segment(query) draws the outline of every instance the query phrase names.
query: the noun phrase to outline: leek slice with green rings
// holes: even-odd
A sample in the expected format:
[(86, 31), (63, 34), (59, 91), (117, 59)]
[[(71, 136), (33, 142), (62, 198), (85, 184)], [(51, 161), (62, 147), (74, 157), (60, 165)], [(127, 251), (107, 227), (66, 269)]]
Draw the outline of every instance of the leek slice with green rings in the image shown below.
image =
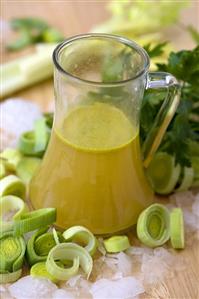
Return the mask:
[(46, 120), (43, 116), (43, 118), (36, 120), (35, 125), (35, 144), (34, 149), (36, 152), (40, 152), (45, 151), (46, 147), (48, 142), (49, 136), (47, 129), (46, 122)]
[[(48, 272), (53, 276), (59, 280), (66, 280), (75, 275), (78, 273), (79, 267), (81, 267), (88, 279), (90, 275), (93, 267), (93, 261), (90, 255), (87, 250), (80, 246), (74, 243), (61, 243), (52, 248), (48, 255), (46, 262), (46, 267)], [(72, 266), (69, 268), (64, 268), (64, 269), (60, 267), (56, 263), (57, 260), (61, 261), (70, 260), (73, 262)]]
[(0, 180), (0, 196), (13, 195), (17, 196), (23, 199), (25, 198), (26, 192), (26, 187), (22, 180), (16, 176), (14, 175), (8, 175)]
[(22, 158), (22, 155), (19, 150), (10, 148), (6, 148), (3, 152), (0, 153), (0, 158), (4, 161), (6, 169), (8, 169), (10, 171), (15, 171), (18, 164)]
[(172, 156), (164, 152), (160, 152), (154, 155), (154, 157), (150, 163), (146, 171), (147, 176), (155, 192), (159, 193), (160, 194), (167, 194), (171, 193), (174, 189), (177, 183), (180, 176), (181, 168), (179, 164), (175, 165), (175, 158)]
[(152, 247), (157, 247), (162, 245), (168, 241), (170, 237), (170, 215), (168, 210), (165, 206), (161, 204), (155, 203), (150, 206), (146, 209), (142, 211), (142, 212), (139, 216), (137, 223), (137, 235), (140, 241), (147, 246)]
[(40, 277), (48, 279), (55, 283), (56, 283), (59, 281), (47, 271), (46, 266), (46, 262), (39, 262), (35, 264), (31, 267), (30, 274), (33, 277)]
[(35, 132), (33, 131), (29, 131), (25, 132), (20, 136), (19, 141), (18, 147), (21, 152), (25, 155), (40, 157), (43, 155), (43, 152), (38, 151), (35, 151)]
[(179, 192), (188, 190), (191, 186), (193, 182), (194, 176), (194, 171), (192, 167), (184, 167), (183, 170), (183, 177), (179, 187), (174, 190), (177, 192)]
[(85, 248), (92, 256), (95, 252), (97, 247), (97, 242), (95, 236), (86, 228), (82, 226), (74, 226), (70, 228), (63, 232), (63, 236), (66, 241), (67, 241), (83, 244), (81, 243), (86, 244)]
[(44, 117), (40, 119), (39, 119), (35, 122), (35, 126), (33, 131), (28, 131), (24, 133), (20, 136), (19, 143), (19, 149), (23, 154), (33, 156), (39, 157), (43, 156), (45, 150), (50, 136), (50, 131), (46, 123), (46, 119)]
[(0, 159), (0, 179), (1, 179), (7, 175), (7, 173), (4, 161), (2, 160), (4, 159)]
[[(41, 262), (46, 260), (49, 252), (56, 244), (55, 240), (54, 239), (53, 233), (49, 232), (46, 231), (48, 231), (48, 227), (46, 227), (39, 230), (31, 236), (31, 237), (28, 241), (26, 254), (29, 265), (32, 265), (38, 262)], [(62, 233), (57, 233), (60, 242), (64, 242), (64, 239), (61, 234)]]
[(2, 271), (2, 273), (0, 269), (0, 284), (2, 284), (11, 283), (16, 281), (21, 277), (22, 273), (22, 269), (19, 269), (19, 270), (12, 272), (11, 273), (7, 271)]
[[(56, 245), (60, 244), (60, 242), (58, 234), (56, 230), (55, 229), (54, 227), (52, 230), (52, 231), (55, 243), (56, 243)], [(61, 236), (62, 236), (62, 235), (61, 234)], [(64, 238), (63, 237), (63, 239), (64, 239)]]
[(0, 235), (0, 279), (2, 283), (12, 282), (13, 281), (17, 280), (20, 276), (25, 254), (26, 246), (24, 239), (21, 237), (15, 237), (12, 232), (7, 232)]
[(183, 249), (185, 245), (184, 234), (184, 226), (183, 213), (181, 209), (179, 208), (175, 208), (171, 211), (170, 218), (170, 237), (171, 243), (173, 248), (178, 249)]
[(19, 219), (15, 220), (14, 221), (14, 234), (18, 236), (28, 232), (33, 231), (40, 228), (44, 226), (50, 225), (56, 221), (56, 209), (54, 208), (42, 208), (44, 209), (39, 209), (28, 213), (22, 214)]
[(104, 245), (107, 252), (111, 253), (115, 253), (123, 251), (129, 248), (130, 246), (129, 240), (127, 236), (123, 235), (119, 236), (113, 236), (105, 240), (104, 241)]
[(16, 173), (18, 177), (22, 179), (22, 181), (28, 184), (38, 168), (41, 163), (42, 160), (38, 158), (34, 157), (25, 157), (21, 159), (21, 160), (18, 164), (16, 168)]
[[(18, 197), (10, 195), (6, 196), (3, 196), (0, 200), (0, 232), (8, 231), (13, 229), (14, 221), (15, 220), (19, 218), (20, 218), (20, 216), (28, 211), (28, 210), (27, 206), (23, 200)], [(10, 217), (9, 218), (9, 219), (6, 218)]]

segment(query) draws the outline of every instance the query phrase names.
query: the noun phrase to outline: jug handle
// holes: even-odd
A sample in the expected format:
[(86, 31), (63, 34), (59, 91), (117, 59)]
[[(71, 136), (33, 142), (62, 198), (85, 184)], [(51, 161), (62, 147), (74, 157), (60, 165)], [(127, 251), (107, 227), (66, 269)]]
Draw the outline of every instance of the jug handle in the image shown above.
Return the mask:
[(167, 128), (171, 121), (175, 113), (179, 103), (180, 99), (180, 89), (181, 91), (180, 85), (176, 78), (169, 73), (161, 72), (149, 72), (147, 80), (147, 84), (146, 89), (150, 88), (155, 89), (163, 88), (167, 89), (167, 93), (162, 105), (156, 117), (148, 135), (142, 146), (143, 162), (144, 167), (147, 168), (154, 155), (158, 148), (167, 129)]

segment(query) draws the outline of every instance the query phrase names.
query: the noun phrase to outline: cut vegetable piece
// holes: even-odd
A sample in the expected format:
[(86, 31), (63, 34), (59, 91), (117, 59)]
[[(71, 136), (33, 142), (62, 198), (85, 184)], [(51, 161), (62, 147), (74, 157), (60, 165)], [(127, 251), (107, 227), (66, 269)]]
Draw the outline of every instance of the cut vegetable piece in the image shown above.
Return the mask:
[(188, 190), (191, 186), (193, 182), (194, 175), (194, 171), (192, 167), (184, 167), (183, 170), (183, 177), (182, 181), (180, 185), (177, 189), (174, 190), (178, 192), (179, 192)]
[(114, 253), (120, 252), (125, 250), (129, 248), (130, 246), (129, 240), (127, 236), (123, 235), (124, 236), (114, 236), (110, 238), (105, 240), (104, 243), (105, 248), (107, 252)]
[(45, 150), (48, 142), (49, 136), (48, 132), (47, 131), (46, 121), (44, 117), (40, 119), (38, 119), (35, 123), (35, 143), (34, 148), (35, 152), (41, 152)]
[(160, 152), (156, 154), (146, 170), (147, 177), (148, 177), (155, 192), (159, 193), (160, 194), (167, 194), (171, 193), (174, 189), (179, 178), (180, 174), (181, 168), (179, 164), (175, 165), (175, 161), (174, 157), (164, 152)]
[[(91, 273), (93, 265), (93, 261), (90, 255), (87, 250), (80, 246), (74, 243), (63, 243), (57, 245), (53, 248), (51, 250), (49, 253), (46, 263), (46, 267), (48, 272), (59, 280), (66, 280), (73, 276), (77, 274), (79, 269), (79, 265), (83, 269), (84, 273), (89, 277)], [(62, 261), (67, 260), (71, 260), (73, 263), (71, 267), (69, 268), (64, 268), (64, 269), (58, 266), (55, 261), (57, 261), (58, 260)]]
[(193, 184), (197, 181), (199, 181), (199, 157), (197, 156), (195, 156), (191, 158), (191, 161), (192, 167), (194, 171), (194, 179)]
[(10, 148), (6, 148), (3, 152), (0, 153), (0, 159), (1, 157), (4, 161), (6, 168), (11, 171), (15, 171), (18, 164), (22, 157), (22, 155), (19, 150)]
[(180, 208), (176, 208), (172, 210), (170, 216), (170, 236), (172, 247), (176, 249), (183, 249), (185, 245), (184, 236), (184, 226), (183, 213), (181, 209)]
[(5, 271), (4, 273), (0, 271), (0, 284), (3, 284), (10, 283), (14, 282), (20, 278), (22, 274), (22, 269), (19, 269), (19, 270), (9, 273), (11, 272)]
[(56, 244), (56, 245), (60, 244), (60, 242), (57, 231), (56, 232), (55, 228), (53, 228), (52, 233), (53, 233), (53, 237)]
[[(23, 200), (15, 196), (7, 195), (9, 196), (3, 196), (0, 201), (0, 232), (2, 232), (9, 231), (13, 229), (14, 222), (12, 222), (16, 219), (20, 218), (21, 215), (28, 211), (28, 209), (26, 205)], [(12, 219), (5, 219), (8, 218), (9, 214), (11, 214), (10, 217)]]
[(57, 283), (58, 280), (47, 271), (46, 266), (46, 262), (40, 262), (35, 264), (34, 264), (31, 268), (30, 272), (31, 276), (36, 277), (41, 277), (46, 278), (50, 280), (55, 283)]
[(14, 221), (14, 234), (18, 236), (18, 235), (22, 235), (27, 232), (35, 230), (47, 225), (54, 223), (56, 220), (56, 209), (54, 208), (42, 208), (44, 209), (40, 209), (21, 215), (21, 217), (20, 218)]
[(31, 236), (31, 237), (28, 241), (27, 245), (27, 249), (26, 253), (28, 262), (30, 266), (31, 266), (36, 263), (43, 261), (45, 261), (47, 259), (47, 255), (45, 256), (46, 255), (41, 256), (36, 253), (35, 248), (35, 242), (39, 236), (40, 236), (46, 233), (48, 229), (48, 227), (45, 227), (39, 230)]
[(45, 113), (43, 114), (46, 122), (46, 124), (49, 130), (51, 131), (53, 124), (53, 120), (54, 114), (50, 112), (51, 113)]
[(45, 50), (38, 53), (35, 53), (10, 62), (6, 63), (2, 65), (2, 84), (1, 97), (4, 97), (10, 94), (27, 86), (29, 86), (44, 79), (49, 78), (53, 73), (52, 55), (53, 47), (47, 46)]
[(21, 237), (14, 237), (12, 233), (13, 232), (7, 232), (0, 235), (0, 269), (1, 273), (6, 273), (10, 272), (11, 273), (16, 271), (22, 268), (25, 252), (26, 247), (24, 239)]
[[(47, 232), (37, 237), (36, 241), (35, 239), (34, 248), (36, 253), (41, 256), (47, 256), (49, 252), (56, 244), (56, 242), (54, 236), (54, 232)], [(64, 239), (61, 234), (60, 232), (56, 232), (57, 240), (59, 243), (64, 241)]]
[(39, 152), (35, 151), (35, 132), (33, 131), (27, 131), (20, 136), (19, 141), (19, 146), (18, 144), (19, 149), (22, 153), (26, 155), (35, 156), (39, 157), (42, 156), (42, 152)]
[(74, 226), (68, 229), (63, 233), (63, 237), (64, 237), (66, 241), (72, 241), (70, 242), (80, 243), (80, 245), (85, 244), (86, 244), (85, 248), (92, 256), (95, 252), (97, 247), (97, 244), (95, 236), (86, 228), (82, 226)]
[(15, 195), (23, 199), (25, 198), (26, 193), (26, 189), (25, 185), (21, 179), (14, 175), (9, 175), (0, 180), (0, 196), (11, 195)]
[[(28, 241), (27, 246), (27, 258), (29, 265), (32, 265), (38, 262), (45, 261), (50, 250), (56, 245), (53, 234), (51, 232), (47, 232), (48, 228), (49, 227), (46, 227), (41, 229), (34, 234), (32, 236)], [(60, 242), (64, 242), (64, 239), (59, 231), (57, 234)]]
[(4, 161), (0, 159), (0, 179), (1, 179), (6, 176), (7, 173)]
[(157, 247), (162, 245), (168, 241), (170, 236), (169, 225), (170, 227), (170, 217), (168, 209), (164, 206), (160, 204), (155, 203), (150, 206), (142, 212), (139, 216), (137, 224), (137, 235), (140, 241), (147, 246), (152, 247)]
[(22, 158), (20, 162), (18, 164), (16, 169), (16, 173), (22, 180), (23, 181), (28, 184), (33, 176), (35, 172), (41, 163), (42, 160), (38, 158), (28, 157), (24, 157), (26, 158)]

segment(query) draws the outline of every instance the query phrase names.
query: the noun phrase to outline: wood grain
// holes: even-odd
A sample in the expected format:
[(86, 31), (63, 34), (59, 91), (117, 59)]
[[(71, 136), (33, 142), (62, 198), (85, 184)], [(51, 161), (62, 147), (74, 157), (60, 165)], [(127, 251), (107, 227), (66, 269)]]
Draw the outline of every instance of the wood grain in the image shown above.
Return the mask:
[[(9, 0), (1, 2), (1, 18), (4, 20), (8, 20), (13, 17), (30, 16), (35, 16), (43, 18), (51, 24), (55, 26), (63, 32), (67, 36), (83, 33), (89, 31), (95, 24), (103, 21), (108, 17), (108, 13), (105, 9), (106, 1), (52, 1), (48, 0), (20, 1), (14, 1)], [(199, 242), (195, 241), (192, 245), (188, 245), (185, 250), (179, 253), (179, 254), (183, 256), (186, 262), (186, 270), (175, 274), (175, 276), (171, 279), (158, 284), (152, 289), (150, 295), (145, 294), (143, 298), (186, 299), (199, 299)], [(47, 110), (49, 103), (54, 99), (53, 84), (53, 80), (51, 79), (14, 94), (15, 97), (22, 97), (36, 102), (41, 106), (43, 110)], [(199, 28), (199, 1), (193, 1), (192, 7), (184, 12), (182, 15), (182, 22), (185, 24), (190, 22), (195, 26)], [(166, 32), (168, 39), (172, 38), (175, 41), (178, 48), (187, 47), (185, 48), (190, 48), (194, 45), (189, 36), (185, 35), (181, 35), (182, 31), (174, 27), (171, 36), (171, 32)], [(18, 54), (9, 54), (5, 53), (2, 45), (1, 50), (1, 62), (14, 59), (15, 57), (26, 53), (32, 50), (26, 50)], [(4, 44), (8, 40), (9, 37), (4, 39)]]

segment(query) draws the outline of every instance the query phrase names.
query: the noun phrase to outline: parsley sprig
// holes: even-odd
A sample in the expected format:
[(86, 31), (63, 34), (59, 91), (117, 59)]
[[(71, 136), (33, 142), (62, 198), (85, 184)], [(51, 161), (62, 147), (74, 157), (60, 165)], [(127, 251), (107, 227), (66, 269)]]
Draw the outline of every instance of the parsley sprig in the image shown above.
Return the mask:
[[(175, 115), (170, 125), (169, 126), (161, 144), (159, 150), (167, 152), (175, 156), (176, 163), (180, 163), (181, 166), (190, 166), (192, 157), (194, 151), (195, 155), (199, 155), (199, 79), (199, 46), (198, 46), (192, 50), (184, 50), (177, 52), (171, 52), (168, 59), (168, 62), (164, 64), (157, 64), (158, 71), (164, 71), (169, 72), (175, 76), (180, 81), (182, 85), (181, 98), (179, 106)], [(141, 111), (141, 127), (140, 132), (141, 140), (144, 141), (153, 123), (155, 115), (156, 115), (161, 105), (166, 92), (162, 92), (153, 90), (147, 90), (145, 93)], [(148, 52), (150, 56), (154, 57), (154, 48), (150, 53), (150, 48), (148, 45)], [(155, 46), (162, 51), (162, 46)]]

